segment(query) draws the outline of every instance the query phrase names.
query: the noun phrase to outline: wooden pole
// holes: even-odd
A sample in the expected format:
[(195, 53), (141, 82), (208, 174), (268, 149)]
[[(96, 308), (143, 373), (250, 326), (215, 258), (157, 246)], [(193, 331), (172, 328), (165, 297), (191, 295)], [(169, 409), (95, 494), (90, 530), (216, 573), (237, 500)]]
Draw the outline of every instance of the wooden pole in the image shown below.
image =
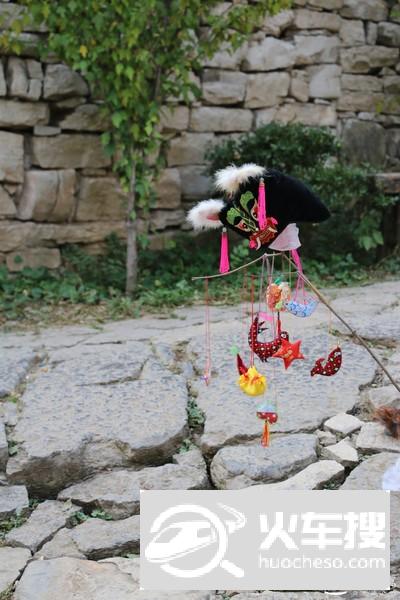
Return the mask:
[(350, 332), (353, 337), (359, 341), (361, 345), (365, 348), (374, 360), (379, 366), (399, 393), (400, 391), (400, 386), (394, 379), (383, 364), (379, 358), (371, 349), (363, 338), (342, 318), (323, 295), (302, 272), (298, 271), (297, 267), (293, 261), (285, 254), (284, 255), (289, 263), (294, 266), (300, 276), (307, 285), (311, 288), (321, 301), (335, 316)]

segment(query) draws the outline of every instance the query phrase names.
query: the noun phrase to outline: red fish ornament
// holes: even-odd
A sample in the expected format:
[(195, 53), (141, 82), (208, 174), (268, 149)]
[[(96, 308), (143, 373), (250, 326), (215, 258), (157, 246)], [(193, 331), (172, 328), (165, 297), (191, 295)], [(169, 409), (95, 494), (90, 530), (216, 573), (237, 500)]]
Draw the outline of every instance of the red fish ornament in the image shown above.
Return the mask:
[(278, 321), (278, 334), (276, 338), (269, 342), (258, 342), (258, 334), (262, 331), (261, 327), (263, 322), (259, 323), (259, 319), (257, 315), (253, 321), (249, 331), (248, 340), (249, 346), (262, 362), (266, 362), (268, 358), (272, 357), (279, 349), (282, 343), (282, 340), (289, 340), (289, 334), (285, 331), (280, 331), (280, 321)]
[(317, 375), (328, 376), (333, 376), (338, 372), (341, 367), (342, 363), (342, 353), (341, 348), (338, 346), (329, 353), (324, 365), (323, 363), (324, 359), (323, 357), (316, 360), (314, 366), (311, 371), (311, 376)]
[(290, 366), (293, 361), (297, 359), (304, 359), (304, 355), (300, 351), (301, 340), (291, 343), (286, 340), (282, 340), (281, 346), (278, 351), (273, 354), (273, 358), (282, 358), (286, 369)]

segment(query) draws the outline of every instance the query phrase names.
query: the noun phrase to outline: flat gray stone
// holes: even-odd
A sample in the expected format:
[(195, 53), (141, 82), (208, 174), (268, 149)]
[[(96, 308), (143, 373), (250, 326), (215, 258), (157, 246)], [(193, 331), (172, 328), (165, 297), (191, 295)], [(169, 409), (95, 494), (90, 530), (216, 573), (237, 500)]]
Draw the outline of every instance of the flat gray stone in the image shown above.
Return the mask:
[[(366, 314), (360, 312), (357, 316), (352, 317), (351, 324), (358, 334), (364, 338), (376, 342), (400, 342), (400, 307), (385, 309), (382, 313), (374, 315), (372, 319)], [(349, 333), (341, 323), (337, 323), (337, 328), (340, 332)]]
[[(6, 466), (9, 457), (8, 454), (8, 444), (6, 434), (5, 426), (1, 420), (1, 412), (0, 415), (0, 470), (4, 470)], [(1, 405), (0, 408), (1, 411)]]
[(382, 424), (375, 422), (368, 422), (363, 425), (357, 438), (356, 446), (360, 450), (366, 453), (383, 452), (387, 451), (392, 452), (400, 452), (400, 440), (393, 437), (388, 434), (385, 428)]
[(137, 586), (129, 575), (120, 571), (117, 566), (111, 563), (98, 563), (67, 557), (48, 560), (37, 560), (30, 563), (25, 570), (16, 588), (13, 600), (65, 600), (102, 600), (106, 599), (125, 600), (133, 600)]
[(382, 406), (390, 406), (396, 408), (400, 408), (400, 394), (393, 385), (384, 385), (386, 386), (375, 388), (370, 388), (366, 391), (366, 395), (373, 408), (376, 409)]
[(26, 487), (21, 485), (22, 486), (0, 486), (0, 520), (4, 520), (16, 514), (20, 514), (29, 507), (29, 501)]
[(75, 385), (73, 373), (50, 372), (41, 374), (28, 386), (23, 396), (20, 419), (13, 432), (13, 438), (18, 444), (18, 453), (8, 461), (7, 470), (8, 476), (12, 482), (26, 483), (33, 492), (54, 494), (67, 486), (99, 471), (114, 467), (163, 463), (172, 456), (187, 434), (187, 392), (185, 380), (177, 376), (158, 380), (157, 385), (152, 381), (136, 381), (107, 385)]
[(346, 467), (354, 467), (359, 461), (357, 450), (346, 440), (341, 440), (339, 443), (332, 445), (326, 447), (322, 449), (321, 453), (321, 457), (328, 459), (335, 460), (341, 464)]
[(132, 381), (138, 378), (143, 367), (151, 352), (149, 347), (142, 343), (128, 343), (126, 344), (100, 345), (88, 348), (72, 349), (71, 354), (75, 356), (63, 361), (54, 367), (53, 372), (54, 376), (62, 378), (73, 377), (74, 385), (110, 384), (116, 382)]
[(48, 500), (38, 505), (27, 521), (21, 526), (13, 530), (6, 535), (6, 543), (11, 546), (16, 547), (26, 547), (34, 553), (59, 530), (67, 525), (72, 517), (79, 509), (68, 503), (64, 503), (52, 500)]
[(316, 436), (308, 434), (295, 434), (273, 438), (269, 447), (265, 448), (260, 444), (242, 445), (226, 447), (218, 451), (211, 464), (211, 475), (214, 485), (220, 489), (238, 489), (261, 483), (277, 481), (289, 476), (317, 460), (316, 447)]
[[(207, 591), (153, 591), (155, 592), (149, 591), (139, 590), (132, 600), (165, 600), (169, 599), (174, 600), (215, 600), (215, 593)], [(138, 589), (139, 588), (140, 566), (140, 558), (138, 557), (129, 558), (117, 557), (112, 557), (99, 561), (100, 564), (114, 563), (121, 572), (129, 574), (133, 579)]]
[(370, 457), (363, 461), (351, 472), (342, 486), (342, 489), (382, 489), (382, 479), (384, 474), (387, 469), (394, 465), (399, 457), (396, 453), (383, 452)]
[(266, 484), (266, 488), (273, 490), (314, 490), (323, 489), (326, 485), (343, 480), (345, 471), (343, 465), (333, 460), (322, 460), (309, 465), (304, 469), (287, 479), (277, 483)]
[(5, 547), (0, 547), (0, 596), (18, 579), (22, 570), (24, 569), (28, 561), (31, 557), (31, 553), (29, 550), (20, 548), (14, 548), (3, 546)]
[(123, 470), (101, 473), (87, 480), (69, 487), (58, 494), (59, 500), (70, 500), (86, 509), (100, 509), (111, 515), (115, 519), (122, 519), (139, 513), (140, 499), (140, 489), (173, 489), (177, 490), (204, 489), (209, 486), (205, 462), (199, 450), (192, 450), (184, 454), (175, 456), (178, 464), (167, 464), (157, 467), (151, 467), (136, 471)]
[(62, 557), (71, 557), (84, 559), (85, 555), (78, 548), (72, 537), (72, 529), (62, 528), (55, 534), (53, 538), (41, 547), (34, 556), (35, 559), (50, 559)]
[(34, 352), (30, 350), (22, 350), (19, 348), (14, 350), (10, 350), (0, 355), (0, 397), (6, 396), (12, 393), (15, 389), (24, 379), (34, 363), (36, 356)]
[(140, 540), (140, 520), (139, 516), (134, 516), (118, 521), (108, 521), (96, 518), (91, 518), (71, 530), (71, 537), (80, 552), (82, 552), (87, 558), (96, 560), (107, 557), (130, 552), (138, 552)]
[(324, 423), (324, 429), (344, 437), (351, 434), (358, 430), (362, 427), (363, 423), (360, 419), (351, 415), (345, 413), (341, 413), (329, 419)]
[[(278, 414), (278, 422), (272, 426), (271, 432), (284, 432), (315, 431), (329, 417), (352, 409), (358, 399), (359, 387), (369, 383), (373, 378), (375, 371), (375, 363), (364, 349), (350, 342), (342, 343), (343, 363), (341, 370), (333, 377), (310, 376), (310, 371), (316, 359), (326, 353), (326, 337), (306, 331), (299, 336), (302, 340), (302, 350), (307, 360), (294, 362), (286, 372), (281, 361), (277, 359), (270, 359), (266, 365), (256, 361), (256, 365), (261, 373), (266, 374), (270, 384), (265, 399), (277, 404)], [(199, 378), (193, 384), (197, 402), (206, 417), (203, 435), (201, 439), (202, 448), (205, 453), (213, 453), (221, 447), (256, 439), (261, 435), (262, 424), (256, 417), (257, 405), (264, 399), (250, 397), (243, 393), (236, 384), (238, 377), (234, 357), (228, 352), (232, 345), (240, 343), (240, 333), (236, 335), (235, 324), (230, 324), (231, 334), (213, 335), (213, 376), (208, 387)], [(204, 340), (194, 339), (189, 343), (189, 351), (196, 355), (195, 366), (200, 373), (204, 368), (204, 356), (198, 356)], [(293, 333), (292, 340), (300, 339)], [(244, 358), (249, 356), (246, 348)], [(292, 330), (292, 322), (288, 330)]]
[(328, 431), (317, 430), (317, 433), (316, 431), (319, 443), (323, 446), (327, 446), (331, 445), (336, 444), (337, 440), (336, 439), (336, 435)]

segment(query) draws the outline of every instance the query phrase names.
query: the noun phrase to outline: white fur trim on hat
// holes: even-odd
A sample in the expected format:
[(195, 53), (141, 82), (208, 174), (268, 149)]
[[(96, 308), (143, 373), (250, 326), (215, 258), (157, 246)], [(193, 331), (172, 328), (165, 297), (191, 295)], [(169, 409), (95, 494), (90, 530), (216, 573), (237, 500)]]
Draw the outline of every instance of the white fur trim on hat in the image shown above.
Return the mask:
[(193, 207), (189, 212), (187, 216), (187, 219), (191, 224), (195, 230), (208, 229), (216, 229), (222, 227), (222, 223), (217, 216), (224, 206), (224, 201), (220, 199), (210, 199), (202, 201)]
[(239, 167), (232, 165), (220, 170), (215, 173), (215, 185), (217, 189), (225, 192), (231, 194), (236, 192), (241, 184), (245, 182), (250, 178), (260, 176), (265, 172), (265, 168), (254, 163), (246, 163)]

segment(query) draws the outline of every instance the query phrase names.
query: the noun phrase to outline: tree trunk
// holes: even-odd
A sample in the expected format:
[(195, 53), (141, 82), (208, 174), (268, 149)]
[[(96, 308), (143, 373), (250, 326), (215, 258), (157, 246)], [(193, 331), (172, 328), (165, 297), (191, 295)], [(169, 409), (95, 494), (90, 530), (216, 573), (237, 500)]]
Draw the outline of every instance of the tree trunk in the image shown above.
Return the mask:
[(136, 167), (134, 163), (132, 167), (131, 175), (128, 199), (127, 216), (127, 245), (126, 268), (126, 295), (131, 296), (135, 290), (137, 282), (138, 264), (137, 239), (137, 220), (135, 215), (134, 217), (136, 194), (135, 188), (136, 180)]

